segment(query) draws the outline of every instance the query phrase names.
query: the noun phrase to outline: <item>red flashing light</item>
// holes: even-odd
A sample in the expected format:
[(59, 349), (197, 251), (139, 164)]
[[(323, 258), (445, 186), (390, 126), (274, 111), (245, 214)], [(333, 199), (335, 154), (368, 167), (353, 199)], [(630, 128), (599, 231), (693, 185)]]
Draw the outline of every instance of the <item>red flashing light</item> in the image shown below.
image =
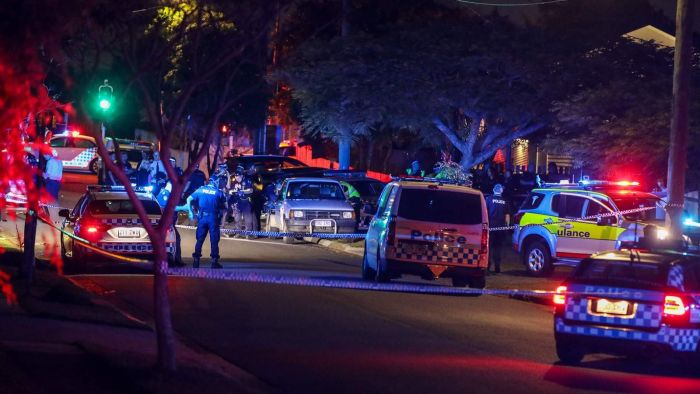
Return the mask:
[(625, 187), (634, 186), (639, 186), (639, 182), (635, 181), (630, 181), (622, 180), (624, 181), (619, 181), (615, 182), (616, 185)]
[(666, 295), (664, 301), (664, 314), (671, 316), (682, 316), (686, 314), (688, 310), (685, 305), (682, 298), (677, 296)]
[(87, 230), (88, 233), (95, 233), (99, 230), (95, 227), (88, 227)]
[(78, 131), (71, 131), (71, 133), (70, 133), (72, 137), (76, 137), (80, 136), (80, 132)]
[(553, 296), (553, 303), (556, 305), (564, 305), (566, 302), (566, 293), (568, 288), (567, 287), (562, 285), (557, 287), (554, 295)]
[(489, 233), (488, 228), (487, 229), (485, 225), (482, 229), (480, 249), (480, 254), (485, 254), (488, 250)]

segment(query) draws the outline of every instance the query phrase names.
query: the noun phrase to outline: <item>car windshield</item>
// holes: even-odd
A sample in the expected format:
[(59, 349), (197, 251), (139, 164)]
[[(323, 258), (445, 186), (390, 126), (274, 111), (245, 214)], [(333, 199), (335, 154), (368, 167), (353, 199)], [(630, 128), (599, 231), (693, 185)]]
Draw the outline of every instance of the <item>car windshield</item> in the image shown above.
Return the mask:
[(482, 220), (482, 208), (480, 196), (476, 194), (450, 191), (427, 189), (402, 189), (400, 197), (400, 204), (398, 210), (398, 216), (406, 219), (422, 221), (466, 225), (480, 224)]
[(664, 220), (664, 212), (660, 205), (662, 201), (660, 198), (645, 196), (644, 197), (631, 195), (627, 196), (623, 196), (614, 197), (613, 200), (618, 209), (622, 211), (640, 208), (658, 208), (656, 209), (651, 209), (639, 212), (629, 213), (623, 215), (626, 220), (635, 221), (660, 221)]
[(292, 182), (288, 185), (286, 197), (290, 199), (316, 199), (339, 200), (346, 200), (345, 196), (339, 184), (332, 182), (296, 181), (298, 182)]
[(372, 182), (360, 181), (354, 182), (350, 181), (349, 183), (359, 192), (361, 196), (365, 197), (378, 196), (382, 191), (384, 187), (384, 184), (380, 182)]
[[(133, 203), (129, 200), (115, 199), (109, 199), (105, 200), (93, 200), (88, 206), (88, 212), (92, 215), (133, 215), (137, 213)], [(140, 200), (144, 207), (147, 214), (150, 215), (161, 215), (161, 209), (157, 202), (152, 200)]]
[(588, 260), (581, 264), (574, 274), (575, 279), (587, 282), (613, 285), (617, 284), (622, 285), (641, 285), (657, 287), (664, 287), (666, 284), (666, 275), (662, 268), (659, 264), (655, 264), (614, 260), (597, 260)]

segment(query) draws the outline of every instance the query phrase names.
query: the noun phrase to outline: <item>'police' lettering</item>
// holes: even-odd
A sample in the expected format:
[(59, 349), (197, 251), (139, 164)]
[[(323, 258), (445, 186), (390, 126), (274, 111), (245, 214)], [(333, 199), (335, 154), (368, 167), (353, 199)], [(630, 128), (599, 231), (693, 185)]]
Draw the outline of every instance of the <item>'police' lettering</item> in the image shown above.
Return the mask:
[(450, 243), (456, 242), (458, 244), (465, 244), (467, 241), (464, 236), (460, 236), (456, 238), (452, 235), (447, 234), (443, 234), (436, 232), (433, 234), (424, 234), (418, 230), (411, 230), (411, 240), (420, 239), (427, 241), (442, 241)]

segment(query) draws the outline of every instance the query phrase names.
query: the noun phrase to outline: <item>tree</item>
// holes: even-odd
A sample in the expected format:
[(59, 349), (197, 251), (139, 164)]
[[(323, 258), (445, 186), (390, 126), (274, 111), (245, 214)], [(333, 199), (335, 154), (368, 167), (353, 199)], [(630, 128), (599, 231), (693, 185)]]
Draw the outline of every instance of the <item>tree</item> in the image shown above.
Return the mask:
[[(264, 64), (266, 57), (266, 42), (273, 13), (268, 5), (253, 1), (232, 2), (209, 0), (189, 0), (185, 1), (147, 2), (136, 1), (112, 2), (94, 12), (80, 41), (84, 56), (92, 57), (91, 62), (85, 62), (99, 73), (101, 67), (118, 62), (127, 66), (122, 86), (115, 85), (115, 96), (122, 97), (134, 90), (151, 128), (158, 138), (160, 155), (172, 187), (171, 196), (181, 196), (189, 177), (207, 153), (213, 139), (218, 137), (220, 123), (248, 92), (261, 86), (262, 78), (244, 90), (238, 90), (236, 82), (248, 64)], [(176, 197), (169, 200), (157, 225), (150, 224), (145, 211), (119, 164), (110, 160), (104, 142), (98, 133), (98, 151), (106, 167), (125, 187), (153, 244), (154, 256), (154, 312), (158, 349), (158, 366), (160, 370), (170, 372), (176, 370), (175, 341), (170, 313), (167, 276), (168, 264), (165, 241), (173, 224), (174, 210), (179, 201)], [(200, 137), (201, 144), (194, 147), (194, 159), (187, 165), (183, 175), (178, 175), (169, 161), (173, 140), (187, 127)]]
[[(585, 57), (572, 67), (571, 73), (580, 75), (582, 79), (591, 81), (586, 88), (564, 100), (554, 103), (553, 110), (556, 117), (554, 132), (547, 136), (546, 147), (570, 154), (583, 163), (588, 171), (604, 175), (641, 175), (646, 177), (645, 181), (653, 181), (666, 175), (669, 143), (668, 132), (670, 121), (669, 103), (671, 99), (673, 59), (672, 49), (659, 47), (653, 43), (646, 43), (619, 38)], [(700, 150), (700, 100), (695, 97), (691, 103), (691, 129), (690, 148), (694, 151)], [(688, 185), (698, 186), (700, 165), (691, 161), (688, 174)], [(691, 85), (695, 87), (700, 85), (700, 68), (696, 57)]]
[(509, 25), (504, 21), (487, 23), (482, 20), (470, 20), (457, 24), (446, 23), (420, 28), (401, 25), (393, 26), (390, 33), (379, 38), (358, 34), (341, 40), (337, 39), (326, 42), (315, 41), (305, 45), (281, 73), (294, 90), (293, 95), (301, 104), (301, 114), (304, 126), (308, 129), (336, 139), (365, 135), (370, 127), (379, 124), (419, 130), (426, 140), (436, 141), (436, 134), (445, 137), (461, 152), (460, 164), (467, 168), (487, 159), (500, 147), (547, 126), (549, 102), (559, 90), (555, 88), (559, 69), (548, 55), (545, 40)]

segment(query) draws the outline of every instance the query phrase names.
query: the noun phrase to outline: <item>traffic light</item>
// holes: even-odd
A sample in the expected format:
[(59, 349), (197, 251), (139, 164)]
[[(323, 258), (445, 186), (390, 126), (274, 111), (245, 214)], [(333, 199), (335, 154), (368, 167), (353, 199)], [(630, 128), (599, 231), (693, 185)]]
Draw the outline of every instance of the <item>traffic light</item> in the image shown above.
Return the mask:
[(104, 84), (99, 87), (98, 94), (98, 106), (101, 111), (105, 113), (109, 112), (112, 108), (113, 104), (113, 88), (108, 84), (108, 80), (104, 80)]

